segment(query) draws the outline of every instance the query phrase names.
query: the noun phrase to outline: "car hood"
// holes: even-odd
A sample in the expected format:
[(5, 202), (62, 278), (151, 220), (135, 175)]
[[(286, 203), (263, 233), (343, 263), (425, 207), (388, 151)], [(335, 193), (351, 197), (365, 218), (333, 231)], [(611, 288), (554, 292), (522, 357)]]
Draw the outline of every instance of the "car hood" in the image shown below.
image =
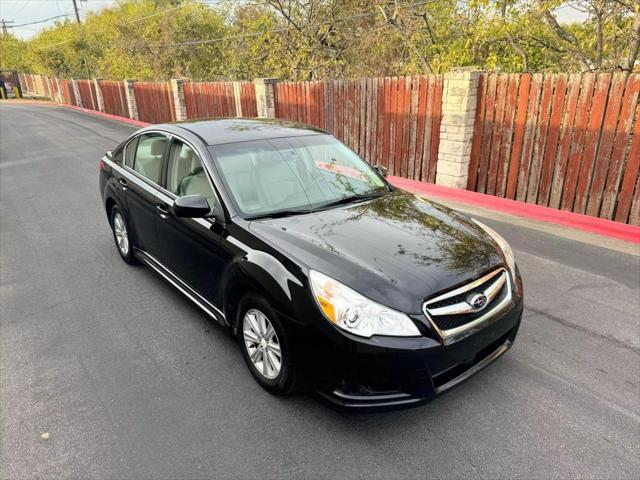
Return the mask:
[(305, 266), (328, 275), (373, 300), (406, 313), (420, 313), (424, 300), (436, 293), (465, 282), (503, 263), (503, 256), (489, 236), (468, 218), (443, 206), (401, 191), (397, 191), (378, 198), (364, 202), (296, 216), (255, 221), (250, 224), (250, 230), (284, 254), (294, 257)]

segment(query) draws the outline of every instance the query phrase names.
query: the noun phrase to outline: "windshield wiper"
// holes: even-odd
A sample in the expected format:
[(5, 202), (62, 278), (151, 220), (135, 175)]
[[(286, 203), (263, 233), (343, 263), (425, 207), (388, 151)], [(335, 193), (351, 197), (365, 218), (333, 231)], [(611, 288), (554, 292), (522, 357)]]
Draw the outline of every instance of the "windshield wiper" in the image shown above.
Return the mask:
[(329, 202), (323, 204), (318, 207), (318, 209), (323, 209), (328, 208), (334, 206), (342, 205), (366, 200), (380, 197), (384, 195), (384, 193), (377, 192), (379, 193), (360, 194), (356, 195), (343, 197), (339, 199)]
[(298, 215), (303, 214), (311, 213), (315, 210), (309, 209), (286, 209), (272, 212), (268, 212), (254, 215), (246, 218), (249, 220), (252, 220), (268, 218), (280, 218), (288, 216)]

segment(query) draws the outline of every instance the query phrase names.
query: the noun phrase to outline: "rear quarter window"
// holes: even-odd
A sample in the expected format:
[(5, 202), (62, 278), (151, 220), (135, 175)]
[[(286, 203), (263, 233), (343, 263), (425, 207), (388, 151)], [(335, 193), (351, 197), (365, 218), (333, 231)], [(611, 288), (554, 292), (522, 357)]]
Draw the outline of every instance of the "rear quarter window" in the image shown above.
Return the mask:
[(124, 157), (125, 165), (133, 169), (137, 143), (138, 143), (138, 136), (126, 144), (124, 148)]
[(116, 163), (118, 164), (122, 164), (123, 158), (124, 147), (121, 146), (114, 150), (111, 156), (111, 160)]

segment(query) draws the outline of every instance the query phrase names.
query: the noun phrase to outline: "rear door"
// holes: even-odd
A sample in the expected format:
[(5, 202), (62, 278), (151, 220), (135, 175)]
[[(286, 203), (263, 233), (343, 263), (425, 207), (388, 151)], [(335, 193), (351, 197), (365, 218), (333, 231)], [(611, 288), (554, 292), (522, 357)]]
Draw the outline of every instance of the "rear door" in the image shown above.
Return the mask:
[(163, 160), (170, 141), (168, 136), (162, 133), (151, 132), (142, 134), (135, 138), (125, 148), (125, 167), (129, 174), (119, 180), (125, 193), (129, 227), (132, 232), (135, 246), (154, 256), (158, 254), (156, 225), (160, 213), (157, 208), (158, 195), (162, 195), (160, 188), (162, 173)]

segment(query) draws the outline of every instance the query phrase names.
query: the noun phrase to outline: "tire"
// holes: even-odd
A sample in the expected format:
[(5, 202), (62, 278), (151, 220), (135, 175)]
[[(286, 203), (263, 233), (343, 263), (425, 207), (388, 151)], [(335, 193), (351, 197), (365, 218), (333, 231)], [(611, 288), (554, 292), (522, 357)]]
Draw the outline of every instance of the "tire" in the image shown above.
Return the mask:
[(128, 264), (135, 264), (137, 261), (133, 254), (133, 244), (130, 235), (130, 231), (125, 216), (117, 206), (114, 206), (111, 210), (110, 219), (110, 223), (116, 248), (122, 259)]
[[(240, 302), (238, 310), (238, 339), (243, 356), (248, 367), (257, 382), (270, 393), (278, 395), (289, 395), (296, 390), (298, 376), (291, 342), (286, 328), (276, 313), (264, 297), (254, 294), (247, 294)], [(269, 324), (273, 330), (273, 335), (269, 328)], [(266, 365), (264, 361), (265, 357), (268, 359)], [(278, 369), (278, 356), (280, 360)], [(263, 323), (266, 318), (267, 324)]]

